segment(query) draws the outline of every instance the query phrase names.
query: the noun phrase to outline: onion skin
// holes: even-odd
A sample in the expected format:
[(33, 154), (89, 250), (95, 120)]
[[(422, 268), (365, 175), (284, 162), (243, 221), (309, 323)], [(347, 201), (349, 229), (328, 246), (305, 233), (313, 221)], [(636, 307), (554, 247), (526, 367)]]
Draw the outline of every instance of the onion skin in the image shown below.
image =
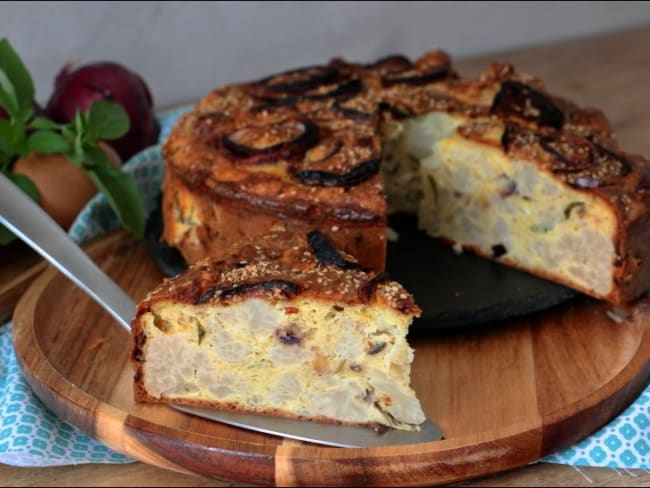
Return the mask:
[(139, 75), (114, 62), (99, 62), (86, 65), (74, 70), (70, 64), (65, 64), (55, 79), (55, 88), (46, 105), (46, 115), (55, 121), (63, 123), (73, 120), (77, 110), (86, 111), (91, 103), (98, 99), (105, 98), (122, 105), (128, 113), (130, 121), (130, 128), (127, 134), (118, 140), (110, 141), (110, 145), (117, 151), (123, 161), (128, 160), (134, 154), (147, 147), (157, 143), (160, 128), (154, 113), (152, 96), (147, 85)]

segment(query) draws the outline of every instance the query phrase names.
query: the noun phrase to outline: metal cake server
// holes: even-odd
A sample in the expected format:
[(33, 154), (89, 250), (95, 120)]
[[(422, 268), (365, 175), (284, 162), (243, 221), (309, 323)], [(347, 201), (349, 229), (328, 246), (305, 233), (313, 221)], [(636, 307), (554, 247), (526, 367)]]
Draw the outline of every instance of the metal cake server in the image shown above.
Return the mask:
[[(4, 225), (58, 269), (106, 310), (125, 330), (130, 331), (130, 323), (135, 311), (135, 304), (127, 294), (91, 260), (45, 212), (5, 176), (0, 174), (0, 223)], [(206, 408), (172, 405), (183, 412), (230, 425), (274, 435), (320, 444), (341, 447), (374, 447), (390, 445), (410, 444), (440, 440), (442, 436), (440, 429), (428, 420), (422, 425), (420, 432), (408, 432), (390, 429), (383, 433), (364, 427), (320, 423), (232, 412)]]

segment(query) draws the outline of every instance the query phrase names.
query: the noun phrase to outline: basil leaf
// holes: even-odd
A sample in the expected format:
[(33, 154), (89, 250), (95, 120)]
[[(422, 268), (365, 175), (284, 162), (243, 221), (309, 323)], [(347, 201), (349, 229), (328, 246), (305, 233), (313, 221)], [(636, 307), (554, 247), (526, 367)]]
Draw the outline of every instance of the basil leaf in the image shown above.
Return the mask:
[(23, 107), (32, 105), (35, 95), (35, 90), (33, 81), (29, 72), (18, 55), (14, 50), (8, 40), (5, 38), (0, 41), (0, 70), (4, 71), (14, 87), (17, 100), (18, 106)]
[(8, 120), (4, 119), (0, 119), (0, 152), (10, 156), (14, 155), (14, 138), (15, 140), (14, 128)]
[(68, 142), (58, 133), (51, 131), (45, 131), (41, 130), (33, 133), (27, 140), (27, 148), (29, 152), (34, 152), (43, 154), (62, 153), (68, 152), (70, 148)]
[(97, 164), (93, 166), (85, 168), (86, 172), (98, 188), (107, 198), (110, 205), (116, 213), (123, 227), (130, 231), (139, 238), (143, 238), (144, 232), (145, 222), (143, 205), (134, 180), (131, 175), (123, 172), (119, 169), (110, 164)]
[(32, 129), (53, 130), (61, 130), (61, 125), (49, 119), (42, 117), (35, 117), (27, 126)]
[(90, 106), (88, 112), (88, 124), (89, 128), (99, 140), (110, 140), (117, 139), (123, 136), (128, 132), (130, 124), (129, 117), (123, 106), (109, 100), (104, 99), (100, 99), (93, 102)]
[(90, 166), (98, 166), (111, 164), (106, 153), (98, 144), (94, 143), (88, 143), (83, 146), (84, 159), (84, 163), (87, 167)]
[(7, 112), (11, 117), (15, 118), (19, 115), (20, 109), (19, 101), (16, 94), (15, 87), (8, 77), (5, 72), (0, 69), (0, 104)]

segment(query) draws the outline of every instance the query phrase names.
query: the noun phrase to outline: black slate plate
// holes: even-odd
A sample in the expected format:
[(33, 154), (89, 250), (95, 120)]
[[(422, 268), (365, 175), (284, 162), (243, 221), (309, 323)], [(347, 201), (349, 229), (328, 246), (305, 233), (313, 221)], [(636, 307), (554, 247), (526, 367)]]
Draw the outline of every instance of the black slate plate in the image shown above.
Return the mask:
[[(402, 283), (414, 296), (416, 301), (423, 311), (422, 316), (413, 323), (412, 330), (423, 330), (460, 327), (501, 320), (539, 311), (561, 304), (577, 296), (577, 292), (554, 283), (467, 253), (456, 255), (448, 246), (418, 230), (415, 216), (400, 215), (389, 218), (389, 224), (399, 235), (397, 242), (388, 242), (387, 270), (393, 278)], [(167, 276), (174, 276), (185, 270), (186, 264), (178, 251), (160, 242), (162, 227), (161, 211), (157, 209), (148, 218), (146, 232), (147, 245), (154, 260)]]

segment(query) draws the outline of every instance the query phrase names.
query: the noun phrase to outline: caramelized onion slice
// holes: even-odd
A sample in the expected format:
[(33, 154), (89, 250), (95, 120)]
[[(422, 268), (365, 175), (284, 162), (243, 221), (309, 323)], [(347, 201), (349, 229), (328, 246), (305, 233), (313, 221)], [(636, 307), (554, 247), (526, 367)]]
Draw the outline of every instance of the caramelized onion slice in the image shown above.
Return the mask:
[(527, 120), (533, 121), (543, 126), (547, 126), (560, 129), (564, 122), (564, 114), (546, 95), (521, 82), (512, 80), (504, 81), (495, 97), (490, 109), (491, 113), (506, 117), (512, 115), (520, 117)]
[(542, 136), (539, 141), (540, 146), (559, 163), (553, 166), (552, 171), (559, 173), (568, 173), (582, 171), (593, 165), (595, 161), (595, 156), (592, 145), (588, 140), (575, 137), (570, 138), (566, 136), (558, 135)]
[(338, 112), (342, 116), (349, 119), (359, 122), (372, 122), (376, 120), (377, 116), (375, 112), (367, 112), (341, 104), (338, 100), (331, 107)]
[(378, 285), (385, 282), (393, 280), (392, 279), (388, 272), (381, 272), (372, 278), (360, 289), (362, 296), (366, 301), (370, 300), (375, 292)]
[[(249, 158), (261, 155), (274, 155), (278, 158), (283, 157), (287, 158), (302, 154), (319, 141), (319, 126), (308, 120), (290, 120), (265, 126), (245, 128), (228, 135), (224, 135), (222, 139), (223, 145), (235, 156), (241, 158)], [(265, 145), (257, 145), (261, 143)]]
[(276, 107), (285, 106), (295, 105), (299, 101), (299, 97), (293, 96), (289, 96), (282, 94), (277, 95), (263, 94), (264, 95), (254, 94), (255, 98), (267, 105), (276, 106)]
[(415, 115), (413, 111), (410, 108), (396, 105), (385, 101), (379, 103), (378, 107), (381, 112), (388, 112), (398, 119), (406, 118), (411, 117)]
[(450, 74), (450, 66), (442, 65), (425, 72), (420, 72), (416, 70), (409, 70), (405, 72), (401, 72), (394, 74), (390, 73), (382, 78), (382, 85), (385, 87), (390, 87), (399, 84), (404, 84), (412, 86), (421, 86), (448, 77)]
[(209, 302), (215, 295), (219, 295), (220, 299), (227, 299), (236, 296), (249, 295), (261, 292), (271, 292), (274, 294), (279, 294), (286, 298), (290, 298), (299, 294), (302, 290), (299, 284), (283, 280), (276, 279), (253, 283), (246, 283), (238, 285), (226, 287), (213, 287), (208, 289), (198, 298), (193, 302), (196, 304), (203, 304)]
[(325, 235), (318, 231), (312, 231), (307, 234), (307, 239), (312, 251), (320, 266), (326, 266), (333, 265), (345, 270), (352, 269), (362, 269), (361, 265), (355, 262), (344, 259), (342, 255), (338, 252)]
[(594, 188), (606, 185), (610, 179), (623, 177), (630, 173), (631, 167), (625, 157), (617, 154), (585, 138), (564, 134), (553, 134), (541, 137), (539, 141), (540, 146), (553, 158), (554, 163), (551, 167), (552, 172), (565, 174), (568, 182), (573, 186), (580, 188)]
[(353, 79), (343, 82), (326, 92), (320, 93), (305, 93), (302, 98), (305, 100), (312, 100), (312, 101), (343, 97), (350, 97), (354, 96), (360, 92), (362, 87), (361, 79), (354, 78)]
[(376, 70), (382, 75), (401, 72), (413, 69), (414, 65), (408, 58), (402, 55), (396, 54), (384, 57), (371, 64), (364, 66), (368, 69)]
[(316, 170), (304, 170), (294, 172), (294, 176), (303, 184), (312, 186), (339, 187), (347, 187), (354, 186), (369, 179), (377, 173), (380, 165), (380, 159), (372, 159), (361, 163), (348, 172), (341, 174), (326, 171)]
[(339, 76), (338, 70), (330, 66), (311, 66), (307, 67), (283, 72), (263, 79), (255, 83), (259, 86), (263, 86), (266, 90), (277, 93), (299, 95), (320, 86), (334, 83), (338, 80)]

